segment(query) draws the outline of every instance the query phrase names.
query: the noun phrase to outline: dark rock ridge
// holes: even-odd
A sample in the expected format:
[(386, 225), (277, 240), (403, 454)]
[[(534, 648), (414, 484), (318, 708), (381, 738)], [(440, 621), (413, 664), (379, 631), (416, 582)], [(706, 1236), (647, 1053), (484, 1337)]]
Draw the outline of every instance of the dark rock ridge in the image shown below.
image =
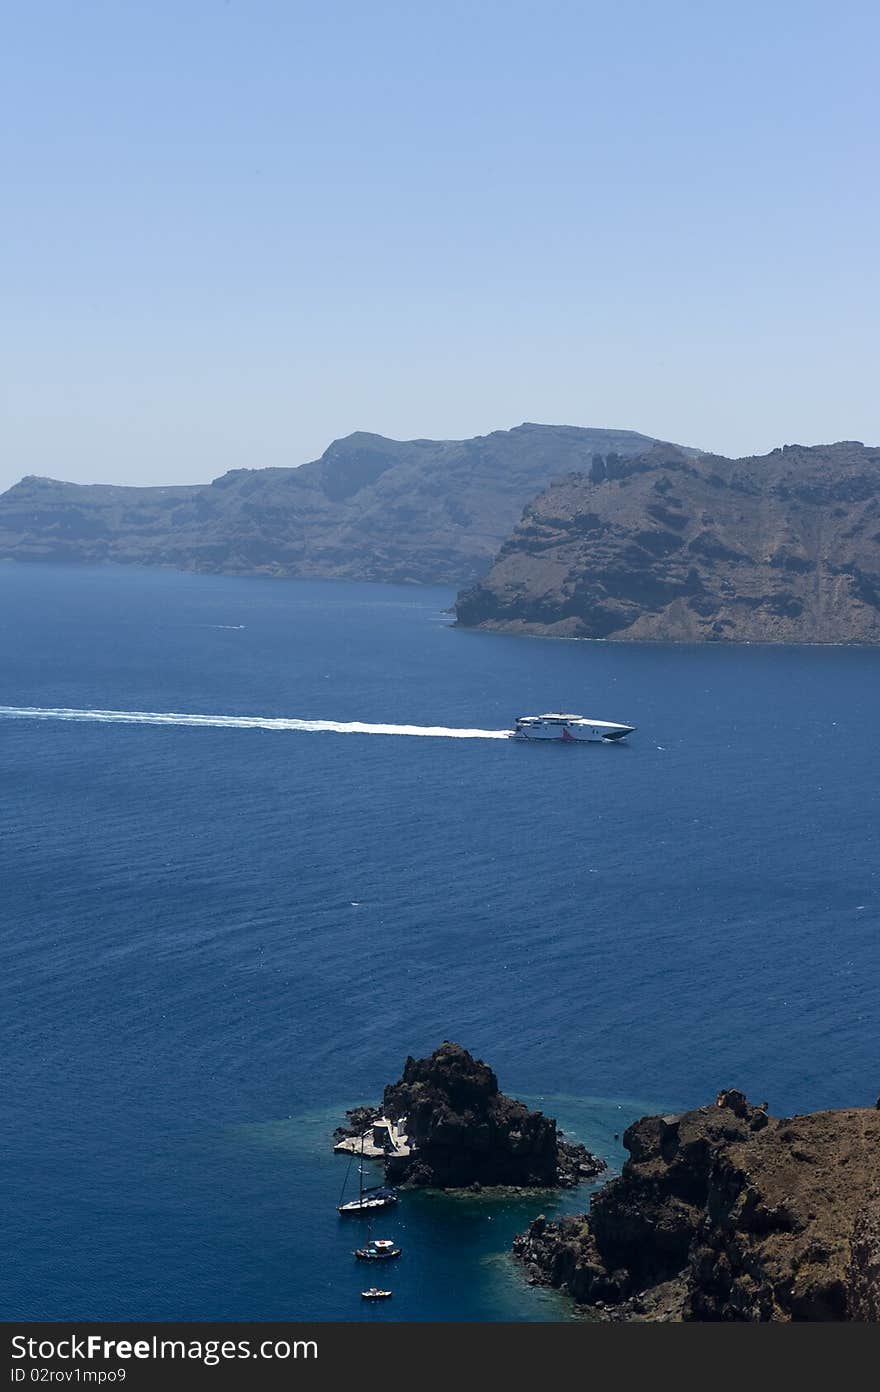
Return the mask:
[(334, 1141), (357, 1137), (365, 1134), (382, 1115), (380, 1107), (362, 1105), (346, 1110), (347, 1124), (336, 1127), (333, 1134)]
[(628, 460), (617, 453), (597, 455), (590, 469), (553, 483), (530, 505), (486, 576), (457, 599), (457, 619), (463, 625), (547, 636), (684, 641), (707, 640), (837, 642), (880, 642), (880, 448), (844, 441), (829, 446), (787, 446), (766, 456), (733, 460), (711, 455), (694, 456), (662, 444)]
[(580, 1145), (566, 1142), (553, 1119), (501, 1093), (493, 1070), (458, 1044), (446, 1041), (428, 1059), (407, 1058), (401, 1080), (385, 1088), (382, 1110), (393, 1122), (405, 1118), (412, 1154), (408, 1157), (387, 1157), (386, 1179), (397, 1184), (451, 1188), (508, 1186), (527, 1187), (568, 1187), (599, 1175), (606, 1164)]
[(202, 486), (142, 488), (74, 484), (27, 476), (0, 497), (0, 558), (160, 565), (198, 571), (307, 577), (343, 577), (360, 580), (465, 584), (486, 570), (527, 503), (558, 474), (589, 467), (595, 451), (610, 451), (624, 459), (645, 449), (652, 439), (634, 432), (528, 424), (465, 441), (396, 441), (362, 431), (333, 443), (321, 458), (297, 468), (238, 469)]
[(643, 1117), (623, 1137), (629, 1156), (621, 1175), (595, 1194), (588, 1214), (551, 1224), (540, 1216), (514, 1243), (514, 1254), (528, 1265), (533, 1281), (566, 1289), (576, 1301), (617, 1320), (754, 1321), (877, 1321), (880, 1311), (880, 1113), (876, 1108), (826, 1111), (776, 1120), (735, 1090), (727, 1090), (710, 1106), (675, 1116)]

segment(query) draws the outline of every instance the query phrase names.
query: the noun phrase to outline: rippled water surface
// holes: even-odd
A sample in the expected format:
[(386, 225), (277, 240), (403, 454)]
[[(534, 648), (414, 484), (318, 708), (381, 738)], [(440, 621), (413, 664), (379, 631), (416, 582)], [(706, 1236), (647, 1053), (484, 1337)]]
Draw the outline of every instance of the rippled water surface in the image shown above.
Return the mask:
[[(546, 1319), (568, 1314), (557, 1296), (528, 1289), (504, 1254), (513, 1233), (554, 1199), (479, 1200), (409, 1195), (386, 1228), (405, 1245), (389, 1307), (361, 1305), (362, 1274), (349, 1255), (360, 1227), (335, 1215), (346, 1162), (327, 1150), (343, 1106), (375, 1098), (407, 1057), (454, 1037), (491, 1061), (507, 1090), (543, 1103), (572, 1132), (619, 1163), (621, 1128), (643, 1109), (701, 1103), (733, 1084), (779, 1111), (873, 1101), (880, 1091), (877, 879), (878, 651), (847, 649), (553, 643), (463, 632), (449, 626), (450, 591), (188, 576), (171, 572), (2, 566), (0, 571), (0, 767), (2, 771), (2, 1121), (6, 1154), (0, 1177), (6, 1255), (0, 1266), (0, 1306), (5, 1317), (110, 1318)], [(523, 747), (495, 737), (518, 714), (561, 707), (638, 726), (628, 745)], [(475, 738), (391, 737), (387, 726), (468, 730)]]

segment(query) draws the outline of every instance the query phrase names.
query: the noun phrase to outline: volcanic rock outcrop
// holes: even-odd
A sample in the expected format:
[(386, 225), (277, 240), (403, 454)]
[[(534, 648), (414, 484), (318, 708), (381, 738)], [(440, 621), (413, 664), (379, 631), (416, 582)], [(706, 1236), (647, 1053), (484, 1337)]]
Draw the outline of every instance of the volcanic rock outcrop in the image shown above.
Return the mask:
[(629, 1158), (620, 1175), (595, 1194), (589, 1213), (553, 1224), (540, 1217), (514, 1242), (514, 1254), (527, 1264), (533, 1281), (560, 1287), (607, 1318), (622, 1320), (749, 1321), (875, 1321), (880, 1313), (880, 1113), (876, 1108), (826, 1111), (777, 1120), (730, 1089), (711, 1106), (675, 1116), (643, 1117), (623, 1135)]
[(446, 1041), (428, 1059), (407, 1059), (401, 1079), (384, 1090), (383, 1111), (393, 1122), (404, 1118), (412, 1152), (409, 1157), (387, 1157), (386, 1176), (393, 1183), (451, 1188), (507, 1186), (566, 1187), (594, 1177), (606, 1168), (604, 1162), (579, 1145), (566, 1142), (553, 1119), (501, 1093), (494, 1072), (460, 1045)]
[(72, 484), (30, 475), (0, 496), (0, 559), (130, 563), (211, 572), (463, 585), (485, 571), (529, 501), (557, 475), (588, 467), (596, 450), (614, 452), (623, 459), (650, 446), (652, 439), (634, 432), (526, 424), (465, 441), (397, 441), (361, 431), (332, 443), (321, 458), (296, 468), (237, 469), (205, 485), (143, 488)]
[(683, 641), (880, 642), (880, 448), (847, 441), (827, 446), (786, 446), (765, 456), (734, 460), (712, 455), (693, 456), (672, 446), (656, 445), (639, 456), (597, 455), (590, 469), (553, 483), (529, 506), (486, 576), (456, 600), (457, 620), (462, 625), (544, 636)]

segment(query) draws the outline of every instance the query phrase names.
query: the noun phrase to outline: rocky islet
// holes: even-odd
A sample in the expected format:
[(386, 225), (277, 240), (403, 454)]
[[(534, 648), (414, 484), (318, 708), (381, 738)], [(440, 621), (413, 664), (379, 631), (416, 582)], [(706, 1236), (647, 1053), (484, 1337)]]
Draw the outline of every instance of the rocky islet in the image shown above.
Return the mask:
[(551, 1223), (541, 1215), (514, 1241), (514, 1255), (525, 1264), (531, 1280), (565, 1290), (578, 1304), (604, 1319), (627, 1321), (792, 1322), (877, 1320), (880, 1305), (880, 1112), (876, 1107), (821, 1111), (788, 1118), (774, 1118), (735, 1089), (727, 1089), (710, 1105), (677, 1115), (644, 1117), (623, 1135), (629, 1157), (620, 1176), (609, 1181), (594, 1196), (588, 1213)]

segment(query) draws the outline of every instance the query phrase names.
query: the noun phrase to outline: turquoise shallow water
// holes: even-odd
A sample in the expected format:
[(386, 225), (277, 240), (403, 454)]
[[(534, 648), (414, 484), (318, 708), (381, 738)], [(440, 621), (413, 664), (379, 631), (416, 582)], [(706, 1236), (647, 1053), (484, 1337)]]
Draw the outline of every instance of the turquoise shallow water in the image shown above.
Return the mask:
[(644, 1109), (701, 1103), (733, 1083), (778, 1111), (873, 1101), (878, 1092), (877, 703), (880, 654), (871, 650), (637, 646), (540, 642), (455, 631), (448, 622), (449, 591), (186, 576), (170, 572), (0, 567), (0, 705), (502, 728), (517, 714), (562, 706), (639, 726), (628, 747), (535, 748), (494, 741), (0, 718), (2, 933), (0, 938), (3, 1164), (0, 1191), (7, 1258), (0, 1266), (0, 1310), (10, 1318), (546, 1319), (567, 1312), (555, 1296), (529, 1289), (504, 1255), (513, 1234), (548, 1201), (407, 1197), (393, 1223), (405, 1246), (391, 1307), (364, 1308), (351, 1230), (335, 1213), (344, 1162), (329, 1153), (329, 1136), (347, 1102), (374, 1099), (406, 1058), (455, 1037), (491, 1062), (510, 1093), (540, 1097), (570, 1132), (619, 1162), (614, 1133)]

